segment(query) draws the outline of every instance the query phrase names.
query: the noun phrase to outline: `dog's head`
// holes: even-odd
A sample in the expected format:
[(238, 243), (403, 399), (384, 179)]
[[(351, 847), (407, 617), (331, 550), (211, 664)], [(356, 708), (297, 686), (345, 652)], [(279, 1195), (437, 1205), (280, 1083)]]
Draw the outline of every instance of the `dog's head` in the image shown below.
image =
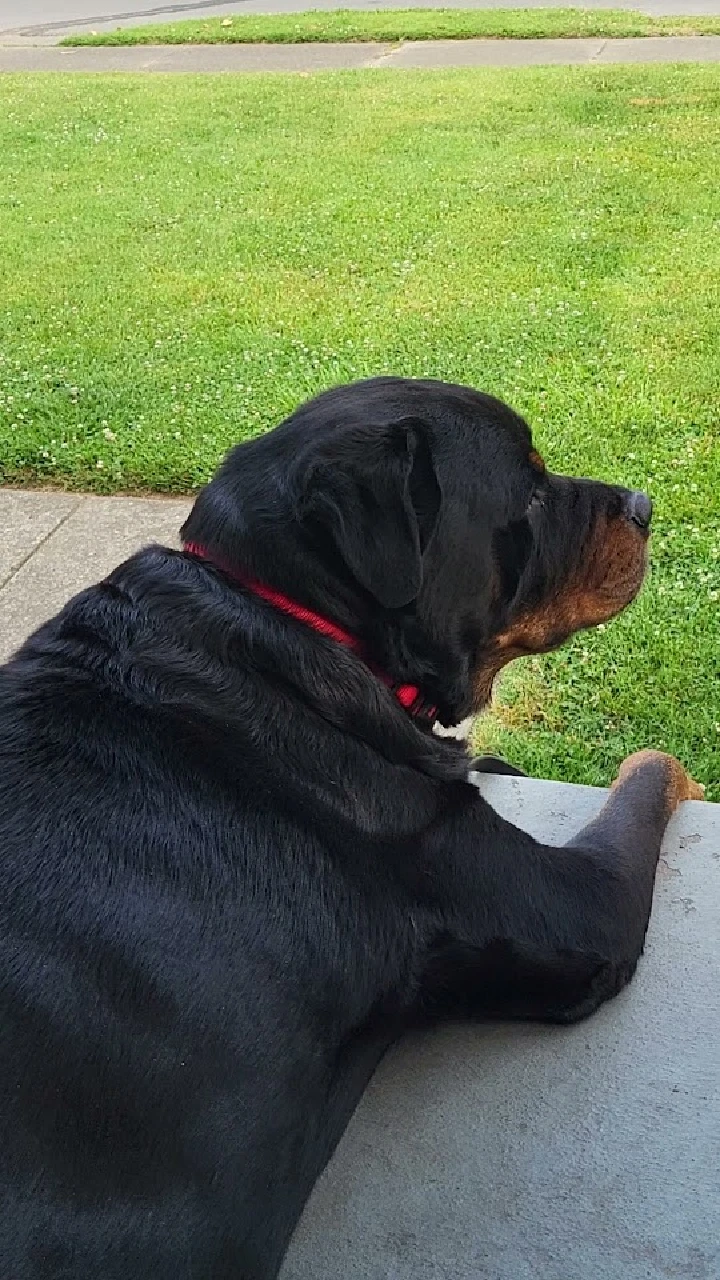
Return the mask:
[(233, 451), (197, 503), (184, 530), (185, 537), (204, 544), (225, 563), (231, 563), (355, 630), (373, 655), (395, 678), (417, 682), (438, 705), (443, 722), (452, 724), (488, 702), (496, 673), (513, 658), (556, 648), (573, 633), (611, 618), (632, 601), (643, 582), (652, 507), (646, 495), (616, 486), (551, 474), (535, 449), (526, 423), (503, 403), (469, 388), (425, 380), (381, 378), (330, 390), (302, 407), (273, 432)]

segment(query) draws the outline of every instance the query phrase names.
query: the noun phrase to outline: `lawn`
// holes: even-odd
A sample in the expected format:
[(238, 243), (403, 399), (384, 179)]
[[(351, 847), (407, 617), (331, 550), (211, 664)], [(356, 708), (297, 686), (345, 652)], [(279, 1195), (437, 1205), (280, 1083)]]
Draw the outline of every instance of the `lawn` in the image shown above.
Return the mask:
[(404, 74), (396, 71), (298, 77), (5, 76), (0, 82), (0, 219), (0, 457), (4, 482), (120, 490), (186, 491), (205, 481), (229, 444), (271, 426), (303, 398), (330, 384), (385, 371), (466, 381), (502, 396), (527, 415), (550, 466), (649, 488), (657, 502), (652, 577), (639, 603), (604, 630), (580, 636), (558, 655), (518, 665), (502, 682), (495, 714), (481, 725), (480, 737), (532, 772), (603, 784), (626, 752), (648, 743), (675, 751), (720, 800), (718, 597), (720, 590), (720, 448), (717, 425), (720, 400), (720, 79), (716, 67), (688, 65)]
[(66, 45), (98, 45), (339, 42), (485, 38), (543, 38), (618, 37), (720, 34), (720, 17), (649, 17), (636, 12), (620, 10), (591, 11), (580, 8), (493, 10), (446, 9), (310, 11), (268, 15), (236, 15), (121, 28), (104, 32), (75, 34), (60, 42)]

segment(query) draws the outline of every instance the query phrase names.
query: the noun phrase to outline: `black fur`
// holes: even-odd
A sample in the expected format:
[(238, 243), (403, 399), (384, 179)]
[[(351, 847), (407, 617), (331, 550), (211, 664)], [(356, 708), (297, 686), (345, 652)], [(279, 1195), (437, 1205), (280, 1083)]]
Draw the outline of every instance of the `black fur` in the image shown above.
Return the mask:
[(513, 766), (501, 758), (491, 755), (483, 755), (473, 759), (470, 764), (470, 771), (477, 773), (486, 773), (500, 775), (521, 777), (526, 776), (523, 771)]
[[(303, 1205), (385, 1047), (413, 1022), (452, 1015), (571, 1019), (589, 1012), (628, 978), (640, 952), (649, 906), (648, 856), (619, 866), (602, 845), (549, 851), (500, 819), (466, 780), (468, 760), (458, 745), (426, 732), (354, 653), (280, 612), (193, 555), (154, 546), (134, 556), (33, 635), (0, 673), (0, 1275), (10, 1280), (258, 1280), (274, 1278)], [(267, 436), (234, 450), (196, 503), (184, 533), (224, 565), (255, 576), (353, 631), (392, 678), (417, 683), (450, 725), (475, 706), (474, 677), (494, 638), (527, 602), (548, 599), (576, 574), (596, 514), (621, 508), (622, 489), (549, 478), (543, 515), (532, 514), (537, 477), (528, 460), (530, 432), (506, 406), (466, 388), (383, 378), (325, 394)]]

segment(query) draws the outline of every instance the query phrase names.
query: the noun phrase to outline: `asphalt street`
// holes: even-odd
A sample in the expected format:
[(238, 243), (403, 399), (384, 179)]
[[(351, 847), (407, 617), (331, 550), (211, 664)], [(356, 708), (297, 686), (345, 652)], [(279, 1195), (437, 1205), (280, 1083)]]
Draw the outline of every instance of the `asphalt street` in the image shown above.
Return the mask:
[(652, 16), (673, 15), (696, 16), (720, 15), (720, 0), (227, 0), (223, 3), (212, 0), (165, 3), (161, 0), (0, 0), (0, 43), (53, 43), (66, 34), (90, 29), (103, 30), (116, 27), (184, 18), (242, 13), (295, 12), (311, 8), (332, 10), (339, 7), (360, 9), (421, 7), (512, 8), (564, 7), (575, 2), (581, 7), (594, 9), (613, 8), (636, 10)]

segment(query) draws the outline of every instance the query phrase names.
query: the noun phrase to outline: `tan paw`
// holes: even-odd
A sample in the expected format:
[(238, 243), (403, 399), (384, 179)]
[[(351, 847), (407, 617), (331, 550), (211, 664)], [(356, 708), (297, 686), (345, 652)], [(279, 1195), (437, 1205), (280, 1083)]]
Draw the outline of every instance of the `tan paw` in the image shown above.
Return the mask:
[(641, 770), (649, 769), (661, 771), (664, 777), (667, 790), (668, 806), (672, 813), (681, 802), (688, 800), (703, 800), (705, 791), (704, 786), (694, 781), (687, 772), (682, 764), (673, 756), (656, 750), (644, 749), (632, 754), (623, 761), (620, 767), (617, 778), (612, 785), (613, 789), (627, 780)]

